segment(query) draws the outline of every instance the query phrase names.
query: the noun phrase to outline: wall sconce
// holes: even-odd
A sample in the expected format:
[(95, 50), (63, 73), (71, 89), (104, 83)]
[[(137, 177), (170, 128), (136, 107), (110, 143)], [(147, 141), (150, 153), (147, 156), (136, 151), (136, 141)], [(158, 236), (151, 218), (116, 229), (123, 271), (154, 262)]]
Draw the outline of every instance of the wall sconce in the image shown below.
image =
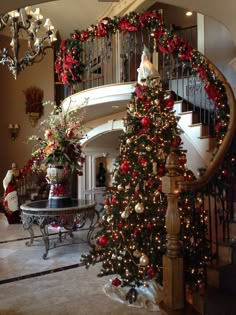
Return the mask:
[(20, 127), (19, 124), (15, 123), (16, 124), (12, 124), (10, 123), (8, 127), (10, 135), (13, 141), (14, 140), (15, 140), (18, 135)]

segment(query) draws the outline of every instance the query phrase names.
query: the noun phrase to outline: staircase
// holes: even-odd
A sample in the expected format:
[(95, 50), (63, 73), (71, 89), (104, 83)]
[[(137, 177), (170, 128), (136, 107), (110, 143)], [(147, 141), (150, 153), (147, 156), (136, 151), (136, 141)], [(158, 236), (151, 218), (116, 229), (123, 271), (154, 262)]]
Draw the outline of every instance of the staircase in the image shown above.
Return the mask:
[(201, 122), (197, 111), (189, 110), (183, 100), (179, 100), (181, 101), (176, 101), (174, 106), (175, 114), (179, 119), (178, 124), (179, 128), (182, 130), (183, 134), (181, 135), (184, 141), (183, 147), (187, 150), (187, 154), (188, 168), (194, 172), (197, 176), (198, 168), (203, 167), (207, 167), (212, 157), (213, 151), (215, 147), (215, 138), (209, 135), (209, 127)]

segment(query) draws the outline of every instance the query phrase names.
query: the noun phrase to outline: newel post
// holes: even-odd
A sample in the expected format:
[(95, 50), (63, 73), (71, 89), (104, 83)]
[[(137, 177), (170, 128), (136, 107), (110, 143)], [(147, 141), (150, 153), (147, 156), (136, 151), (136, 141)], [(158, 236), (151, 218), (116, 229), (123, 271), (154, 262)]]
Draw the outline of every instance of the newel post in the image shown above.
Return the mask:
[(166, 165), (168, 172), (162, 179), (162, 190), (166, 195), (168, 204), (167, 208), (166, 217), (167, 243), (167, 250), (166, 255), (163, 256), (163, 280), (164, 302), (169, 308), (173, 310), (182, 309), (184, 306), (184, 287), (183, 264), (183, 258), (181, 252), (181, 246), (179, 237), (180, 229), (180, 217), (178, 207), (178, 201), (179, 193), (176, 182), (184, 178), (178, 174), (179, 167), (179, 160), (177, 155), (172, 151), (167, 158)]

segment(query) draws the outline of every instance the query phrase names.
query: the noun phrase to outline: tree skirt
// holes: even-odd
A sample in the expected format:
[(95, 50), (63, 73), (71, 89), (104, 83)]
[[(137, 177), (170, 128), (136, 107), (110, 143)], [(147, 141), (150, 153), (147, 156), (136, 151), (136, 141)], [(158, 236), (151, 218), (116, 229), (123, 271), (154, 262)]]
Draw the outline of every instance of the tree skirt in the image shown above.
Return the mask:
[(137, 300), (131, 303), (126, 297), (131, 288), (127, 286), (123, 287), (112, 284), (114, 280), (110, 279), (108, 283), (104, 285), (104, 290), (105, 294), (114, 300), (127, 305), (128, 306), (147, 309), (147, 310), (156, 312), (158, 311), (161, 313), (155, 313), (161, 315), (167, 314), (162, 310), (160, 308), (158, 304), (163, 300), (163, 292), (161, 287), (154, 281), (147, 281), (147, 287), (141, 286), (139, 288), (135, 288), (137, 292)]

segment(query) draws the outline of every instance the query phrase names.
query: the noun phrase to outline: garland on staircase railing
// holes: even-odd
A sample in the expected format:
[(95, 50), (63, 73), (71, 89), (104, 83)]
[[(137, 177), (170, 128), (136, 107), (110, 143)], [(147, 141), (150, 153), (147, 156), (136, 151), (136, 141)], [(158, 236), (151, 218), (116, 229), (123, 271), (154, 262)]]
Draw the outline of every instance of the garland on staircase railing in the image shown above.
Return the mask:
[(218, 79), (213, 68), (202, 54), (196, 50), (192, 48), (190, 44), (185, 40), (176, 36), (173, 32), (165, 28), (160, 15), (155, 11), (142, 13), (132, 12), (122, 16), (106, 17), (99, 21), (99, 23), (81, 31), (75, 30), (71, 37), (62, 41), (60, 47), (55, 64), (55, 70), (61, 83), (69, 85), (73, 85), (81, 81), (81, 77), (84, 70), (84, 65), (81, 59), (82, 43), (90, 39), (108, 37), (118, 31), (123, 32), (134, 32), (143, 29), (150, 31), (152, 36), (154, 37), (158, 44), (160, 51), (166, 54), (171, 54), (183, 64), (192, 69), (192, 74), (196, 74), (205, 83), (204, 88), (209, 98), (214, 101), (217, 111), (217, 121), (215, 127), (218, 146), (220, 145), (227, 129), (229, 118), (229, 107), (227, 103), (227, 96), (225, 91), (225, 87), (222, 81)]

